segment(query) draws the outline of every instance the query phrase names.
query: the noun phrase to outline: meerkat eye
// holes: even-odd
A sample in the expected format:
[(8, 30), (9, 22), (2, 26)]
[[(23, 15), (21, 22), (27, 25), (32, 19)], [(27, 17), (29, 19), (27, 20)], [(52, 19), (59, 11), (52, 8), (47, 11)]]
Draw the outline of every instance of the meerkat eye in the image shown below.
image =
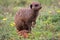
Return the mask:
[(38, 4), (36, 4), (35, 7), (38, 7)]

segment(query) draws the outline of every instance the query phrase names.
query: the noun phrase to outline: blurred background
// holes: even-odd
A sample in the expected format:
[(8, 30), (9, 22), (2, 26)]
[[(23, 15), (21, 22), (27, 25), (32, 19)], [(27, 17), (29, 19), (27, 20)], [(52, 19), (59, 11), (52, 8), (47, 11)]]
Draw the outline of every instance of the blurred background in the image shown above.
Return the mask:
[[(60, 40), (60, 0), (0, 0), (0, 40)], [(16, 29), (14, 25), (14, 17), (16, 13), (17, 10), (22, 7), (26, 7), (29, 6), (30, 3), (34, 1), (37, 1), (41, 3), (42, 4), (42, 8), (39, 13), (39, 16), (37, 18), (36, 22), (37, 22), (34, 28), (32, 28), (32, 34), (29, 34), (29, 38), (24, 39), (22, 36), (18, 36), (17, 31), (16, 33)]]

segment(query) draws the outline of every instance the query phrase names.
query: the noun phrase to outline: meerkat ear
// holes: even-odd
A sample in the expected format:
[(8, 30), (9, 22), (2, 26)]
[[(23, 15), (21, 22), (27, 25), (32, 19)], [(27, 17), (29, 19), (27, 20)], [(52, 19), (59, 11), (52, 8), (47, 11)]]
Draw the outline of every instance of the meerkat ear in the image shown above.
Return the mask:
[(32, 3), (30, 6), (31, 10), (32, 8)]

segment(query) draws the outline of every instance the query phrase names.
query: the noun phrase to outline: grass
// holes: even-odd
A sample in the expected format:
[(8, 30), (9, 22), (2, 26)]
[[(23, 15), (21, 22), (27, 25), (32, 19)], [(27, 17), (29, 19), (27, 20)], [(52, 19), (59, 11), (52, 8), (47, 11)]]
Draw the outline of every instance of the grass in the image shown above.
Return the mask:
[[(7, 12), (1, 11), (0, 14), (0, 40), (60, 40), (60, 8), (59, 8), (56, 6), (51, 5), (51, 6), (42, 5), (42, 9), (41, 9), (37, 18), (35, 27), (33, 28), (32, 29), (32, 34), (29, 34), (29, 38), (24, 39), (22, 36), (18, 36), (17, 31), (16, 33), (16, 29), (14, 25), (14, 17), (16, 12), (19, 8), (20, 7), (15, 7), (17, 6), (13, 7), (12, 11), (13, 9), (14, 11), (13, 10), (11, 14), (11, 12)], [(41, 1), (44, 5), (44, 3), (42, 1), (42, 0)], [(51, 0), (49, 0), (49, 1), (50, 1)], [(48, 2), (47, 1), (47, 3), (48, 3)], [(50, 4), (50, 3), (49, 2), (49, 4)], [(40, 1), (40, 0), (39, 0), (39, 1)]]

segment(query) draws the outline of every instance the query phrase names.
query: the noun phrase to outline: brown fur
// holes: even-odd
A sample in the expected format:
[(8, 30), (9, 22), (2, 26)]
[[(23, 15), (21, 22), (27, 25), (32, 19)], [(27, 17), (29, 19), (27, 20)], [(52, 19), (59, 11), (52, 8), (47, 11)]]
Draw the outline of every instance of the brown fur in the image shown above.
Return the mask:
[[(32, 21), (34, 26), (36, 22), (36, 18), (40, 9), (41, 9), (41, 4), (37, 2), (34, 2), (30, 4), (30, 8), (23, 8), (19, 10), (18, 11), (15, 16), (15, 21), (16, 27), (18, 31), (25, 30), (27, 30), (29, 33), (31, 31)], [(35, 6), (36, 4), (36, 8)], [(38, 6), (38, 7), (37, 8), (37, 6)]]

